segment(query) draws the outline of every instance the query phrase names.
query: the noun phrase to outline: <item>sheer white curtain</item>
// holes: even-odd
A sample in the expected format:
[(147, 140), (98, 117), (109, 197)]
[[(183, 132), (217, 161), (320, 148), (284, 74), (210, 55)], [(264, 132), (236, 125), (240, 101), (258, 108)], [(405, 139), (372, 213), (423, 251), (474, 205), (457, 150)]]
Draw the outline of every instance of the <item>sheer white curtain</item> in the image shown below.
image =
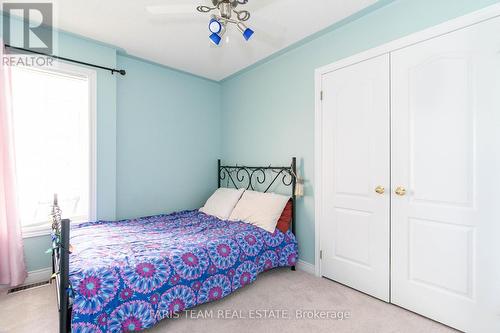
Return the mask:
[(24, 262), (23, 245), (19, 215), (17, 207), (17, 199), (15, 187), (15, 172), (13, 144), (12, 115), (9, 101), (11, 92), (10, 89), (10, 71), (8, 66), (4, 65), (4, 44), (0, 39), (0, 60), (3, 62), (0, 66), (0, 291), (5, 290), (10, 287), (22, 284), (27, 276), (26, 267)]

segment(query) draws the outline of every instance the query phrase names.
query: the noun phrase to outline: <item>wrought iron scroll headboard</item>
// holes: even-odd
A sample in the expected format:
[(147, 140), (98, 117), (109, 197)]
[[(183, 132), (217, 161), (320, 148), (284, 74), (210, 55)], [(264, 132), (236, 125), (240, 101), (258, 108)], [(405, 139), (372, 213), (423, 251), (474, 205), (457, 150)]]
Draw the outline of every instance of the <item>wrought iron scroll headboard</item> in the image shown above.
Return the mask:
[(271, 166), (260, 166), (254, 167), (250, 166), (228, 165), (222, 165), (220, 158), (218, 161), (218, 187), (222, 187), (222, 182), (225, 181), (228, 187), (241, 188), (245, 188), (248, 190), (258, 190), (263, 187), (262, 192), (267, 192), (275, 185), (281, 185), (291, 188), (292, 210), (291, 230), (295, 235), (296, 209), (296, 198), (295, 193), (297, 177), (296, 166), (296, 159), (294, 156), (290, 166), (283, 166), (279, 167)]

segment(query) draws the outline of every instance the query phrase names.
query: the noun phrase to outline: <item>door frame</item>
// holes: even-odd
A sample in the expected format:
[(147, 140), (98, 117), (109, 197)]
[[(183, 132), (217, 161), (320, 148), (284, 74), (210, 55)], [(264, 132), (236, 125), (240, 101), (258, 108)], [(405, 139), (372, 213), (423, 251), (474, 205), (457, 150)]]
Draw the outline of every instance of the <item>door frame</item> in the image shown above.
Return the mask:
[(496, 17), (500, 17), (500, 3), (498, 3), (479, 10), (426, 29), (401, 38), (371, 49), (337, 61), (333, 63), (319, 68), (315, 70), (315, 121), (314, 134), (315, 146), (314, 150), (315, 172), (314, 180), (315, 188), (314, 192), (315, 200), (315, 266), (314, 271), (316, 276), (321, 277), (320, 244), (320, 237), (321, 217), (323, 194), (322, 183), (323, 179), (322, 160), (322, 131), (321, 127), (322, 119), (322, 79), (323, 75), (360, 62), (364, 61), (434, 38), (471, 26)]

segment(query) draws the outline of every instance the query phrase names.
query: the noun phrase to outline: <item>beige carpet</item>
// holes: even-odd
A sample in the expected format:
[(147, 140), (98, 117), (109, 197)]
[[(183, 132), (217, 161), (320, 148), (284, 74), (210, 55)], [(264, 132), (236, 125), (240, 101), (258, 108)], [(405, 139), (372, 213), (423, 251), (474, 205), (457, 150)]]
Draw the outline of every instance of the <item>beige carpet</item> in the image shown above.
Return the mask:
[[(286, 268), (262, 274), (255, 283), (242, 289), (220, 301), (200, 306), (179, 318), (163, 320), (155, 327), (144, 332), (151, 333), (167, 332), (172, 333), (215, 332), (220, 333), (273, 332), (333, 332), (388, 333), (397, 332), (412, 333), (457, 332), (449, 328), (405, 310), (378, 300), (331, 281), (318, 278), (300, 271), (292, 272)], [(0, 298), (0, 333), (57, 333), (57, 317), (55, 293), (52, 286), (43, 286)], [(317, 310), (316, 315), (323, 315), (329, 318), (300, 318), (301, 314), (315, 315), (313, 310)], [(333, 318), (341, 315), (350, 316), (342, 320)], [(255, 319), (260, 315), (263, 319)]]

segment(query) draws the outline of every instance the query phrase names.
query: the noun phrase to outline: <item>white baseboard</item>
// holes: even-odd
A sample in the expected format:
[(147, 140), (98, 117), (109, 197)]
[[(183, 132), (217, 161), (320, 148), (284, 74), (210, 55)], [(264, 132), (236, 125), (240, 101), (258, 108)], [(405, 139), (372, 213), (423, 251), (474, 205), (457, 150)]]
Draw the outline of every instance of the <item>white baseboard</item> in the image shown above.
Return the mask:
[(22, 285), (23, 286), (41, 282), (44, 282), (49, 280), (52, 274), (52, 267), (47, 267), (49, 268), (45, 268), (28, 272), (28, 275), (25, 281)]
[(313, 275), (315, 274), (315, 266), (312, 264), (305, 261), (299, 259), (296, 265), (296, 267), (297, 269)]

